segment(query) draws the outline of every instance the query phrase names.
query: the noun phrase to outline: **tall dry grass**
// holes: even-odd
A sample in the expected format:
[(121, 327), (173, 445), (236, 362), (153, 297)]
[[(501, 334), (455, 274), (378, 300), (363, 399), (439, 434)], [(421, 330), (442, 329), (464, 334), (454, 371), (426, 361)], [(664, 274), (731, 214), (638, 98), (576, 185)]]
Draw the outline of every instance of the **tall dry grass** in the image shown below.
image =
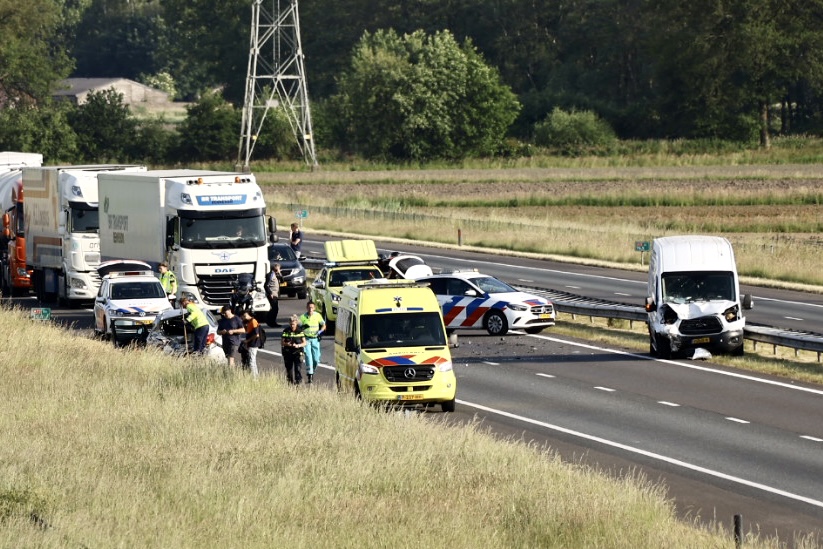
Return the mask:
[[(255, 380), (211, 362), (171, 359), (156, 353), (120, 350), (49, 325), (35, 325), (19, 311), (0, 310), (0, 472), (0, 547), (466, 547), (729, 548), (729, 532), (701, 530), (677, 520), (663, 488), (629, 475), (621, 481), (609, 480), (583, 467), (563, 464), (549, 451), (517, 442), (495, 440), (477, 427), (446, 426), (436, 415), (381, 412), (326, 390), (294, 390), (276, 376)], [(778, 547), (777, 541), (748, 537), (746, 547)]]

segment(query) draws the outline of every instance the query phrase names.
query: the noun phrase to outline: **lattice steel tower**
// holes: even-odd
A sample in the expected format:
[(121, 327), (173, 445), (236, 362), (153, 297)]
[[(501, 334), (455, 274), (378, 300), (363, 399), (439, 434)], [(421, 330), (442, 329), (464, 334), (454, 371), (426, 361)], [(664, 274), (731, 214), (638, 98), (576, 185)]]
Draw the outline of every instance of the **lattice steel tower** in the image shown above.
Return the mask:
[[(268, 112), (272, 108), (283, 108), (285, 112), (305, 160), (313, 168), (317, 166), (316, 154), (312, 133), (311, 119), (299, 25), (298, 2), (294, 0), (253, 0), (249, 57), (238, 159), (238, 167), (246, 171), (250, 169), (250, 158)], [(263, 7), (264, 1), (273, 6), (270, 12)]]

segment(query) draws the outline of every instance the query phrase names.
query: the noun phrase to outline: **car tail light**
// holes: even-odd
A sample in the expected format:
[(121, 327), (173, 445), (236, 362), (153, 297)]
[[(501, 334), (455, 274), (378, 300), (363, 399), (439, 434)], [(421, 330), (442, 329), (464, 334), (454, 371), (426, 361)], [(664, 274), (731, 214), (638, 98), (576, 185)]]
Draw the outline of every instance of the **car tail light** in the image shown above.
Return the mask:
[(215, 339), (215, 335), (214, 333), (210, 333), (207, 335), (207, 339), (206, 341), (207, 345), (210, 345), (214, 343)]

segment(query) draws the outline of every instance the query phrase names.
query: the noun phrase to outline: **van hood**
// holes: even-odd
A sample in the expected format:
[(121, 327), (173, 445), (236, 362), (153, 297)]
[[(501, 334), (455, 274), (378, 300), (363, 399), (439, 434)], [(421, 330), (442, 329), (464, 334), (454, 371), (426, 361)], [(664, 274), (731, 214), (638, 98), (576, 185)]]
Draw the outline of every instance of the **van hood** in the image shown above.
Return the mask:
[(734, 306), (737, 302), (729, 301), (698, 301), (700, 302), (680, 303), (666, 303), (678, 316), (681, 319), (691, 319), (714, 315), (721, 314), (729, 308)]

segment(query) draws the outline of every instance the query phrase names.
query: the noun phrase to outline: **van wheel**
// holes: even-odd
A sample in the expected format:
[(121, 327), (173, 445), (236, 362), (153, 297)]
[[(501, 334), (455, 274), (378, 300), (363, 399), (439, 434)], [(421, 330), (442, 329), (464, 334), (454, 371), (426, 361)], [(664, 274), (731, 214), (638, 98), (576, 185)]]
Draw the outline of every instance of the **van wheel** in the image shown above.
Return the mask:
[(497, 310), (493, 310), (486, 314), (484, 321), (484, 327), (490, 335), (496, 336), (497, 335), (505, 335), (508, 331), (508, 323), (504, 314)]
[(672, 355), (670, 342), (667, 338), (659, 336), (655, 336), (656, 349), (657, 351), (656, 355), (660, 358), (665, 359), (669, 359)]
[(441, 407), (443, 412), (445, 412), (450, 413), (455, 412), (456, 407), (456, 403), (454, 398), (452, 400), (441, 403)]
[(732, 350), (732, 356), (744, 356), (744, 346), (742, 343), (741, 345)]

